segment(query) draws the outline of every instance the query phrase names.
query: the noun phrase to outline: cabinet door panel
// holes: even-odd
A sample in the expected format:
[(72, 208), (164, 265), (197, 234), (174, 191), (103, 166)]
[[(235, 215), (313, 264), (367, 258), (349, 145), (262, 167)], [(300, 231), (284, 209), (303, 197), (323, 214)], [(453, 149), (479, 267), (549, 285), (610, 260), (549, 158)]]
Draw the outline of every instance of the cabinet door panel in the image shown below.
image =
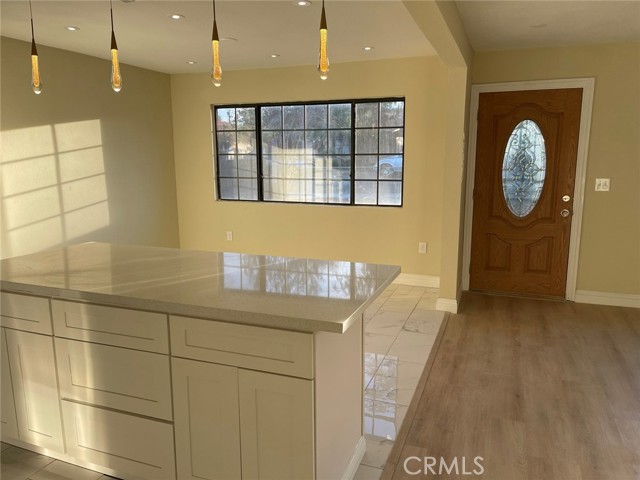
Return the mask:
[(12, 330), (6, 330), (6, 334), (18, 422), (20, 440), (45, 448), (64, 453), (64, 448), (56, 373), (52, 337)]
[(62, 398), (168, 420), (172, 420), (169, 358), (164, 355), (78, 341), (55, 338), (61, 394)]
[(180, 480), (232, 480), (241, 478), (239, 411), (238, 400), (238, 377), (237, 368), (174, 358), (172, 360), (177, 470)]
[(76, 458), (142, 479), (155, 480), (175, 480), (173, 429), (171, 424), (66, 401), (62, 401), (65, 433), (69, 454)]
[(263, 479), (298, 480), (314, 478), (314, 420), (313, 381), (239, 369), (239, 387), (241, 444), (243, 480)]
[(7, 438), (12, 438), (16, 439), (19, 437), (17, 423), (13, 390), (10, 371), (8, 354), (4, 329), (0, 328), (1, 372), (1, 393), (0, 406), (1, 410), (0, 417), (0, 430), (3, 439)]

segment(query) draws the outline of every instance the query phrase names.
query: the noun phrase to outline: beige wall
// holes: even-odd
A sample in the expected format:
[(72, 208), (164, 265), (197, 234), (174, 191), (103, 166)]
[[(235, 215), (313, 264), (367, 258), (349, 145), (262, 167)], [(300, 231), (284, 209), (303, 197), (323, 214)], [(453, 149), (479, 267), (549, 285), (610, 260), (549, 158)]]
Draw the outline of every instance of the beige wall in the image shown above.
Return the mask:
[[(594, 77), (596, 82), (587, 166), (586, 189), (577, 286), (578, 290), (632, 294), (640, 294), (640, 43), (568, 48), (554, 48), (478, 53), (474, 57), (472, 83), (484, 83), (563, 78)], [(611, 177), (611, 192), (594, 192), (595, 178)]]
[[(206, 74), (176, 75), (171, 76), (177, 185), (181, 248), (190, 248), (353, 260), (401, 265), (404, 273), (439, 275), (441, 250), (442, 188), (446, 106), (447, 70), (437, 57), (379, 61), (333, 65), (329, 80), (322, 82), (313, 67), (303, 67), (227, 72), (222, 88), (214, 88)], [(210, 105), (221, 104), (383, 97), (406, 96), (405, 171), (404, 204), (402, 208), (351, 207), (215, 201), (214, 190)], [(427, 255), (418, 254), (418, 241), (426, 241), (429, 245)], [(226, 241), (224, 233), (233, 230), (233, 242)]]
[(169, 76), (123, 64), (124, 89), (117, 94), (110, 89), (110, 62), (44, 46), (38, 47), (44, 93), (37, 97), (30, 88), (30, 44), (2, 37), (1, 52), (0, 154), (2, 210), (1, 235), (1, 256), (6, 257), (29, 253), (61, 245), (89, 241), (97, 241), (178, 247), (177, 214)]
[(421, 1), (403, 0), (403, 3), (447, 68), (447, 85), (440, 93), (446, 100), (446, 115), (443, 182), (442, 243), (439, 298), (437, 308), (453, 311), (457, 311), (457, 300), (461, 292), (464, 206), (463, 198), (464, 194), (465, 162), (467, 152), (465, 135), (468, 130), (468, 115), (470, 99), (470, 77), (469, 70), (473, 57), (473, 50), (454, 2), (435, 0)]

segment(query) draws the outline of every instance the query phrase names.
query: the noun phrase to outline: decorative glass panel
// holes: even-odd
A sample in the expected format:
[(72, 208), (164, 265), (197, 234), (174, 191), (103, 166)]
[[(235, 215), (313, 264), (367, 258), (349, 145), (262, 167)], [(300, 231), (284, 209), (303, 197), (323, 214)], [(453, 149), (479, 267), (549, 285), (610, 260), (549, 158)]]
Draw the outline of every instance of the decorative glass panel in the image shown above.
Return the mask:
[(546, 171), (546, 154), (544, 138), (538, 125), (532, 120), (523, 120), (514, 129), (509, 139), (504, 155), (502, 173), (503, 192), (508, 207), (513, 214), (519, 217), (524, 217), (532, 211), (540, 198), (543, 189)]

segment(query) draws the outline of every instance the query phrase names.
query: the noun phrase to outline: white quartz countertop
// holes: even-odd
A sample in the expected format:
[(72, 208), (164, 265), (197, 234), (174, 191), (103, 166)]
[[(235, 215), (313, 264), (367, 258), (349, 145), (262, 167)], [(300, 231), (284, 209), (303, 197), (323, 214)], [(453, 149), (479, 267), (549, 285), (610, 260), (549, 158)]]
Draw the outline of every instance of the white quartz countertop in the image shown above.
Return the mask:
[(266, 327), (309, 332), (330, 332), (343, 333), (363, 311), (366, 306), (400, 273), (400, 267), (364, 263), (307, 259), (222, 252), (206, 252), (167, 248), (96, 243), (86, 243), (54, 250), (2, 260), (0, 282), (3, 291), (33, 294), (47, 297), (88, 302)]

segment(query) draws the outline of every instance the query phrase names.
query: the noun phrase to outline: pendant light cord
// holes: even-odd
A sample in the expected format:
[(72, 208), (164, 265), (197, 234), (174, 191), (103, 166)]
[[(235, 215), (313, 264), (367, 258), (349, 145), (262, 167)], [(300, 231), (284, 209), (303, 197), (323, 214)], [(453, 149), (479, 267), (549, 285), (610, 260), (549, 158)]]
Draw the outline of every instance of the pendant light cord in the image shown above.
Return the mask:
[(33, 20), (32, 5), (31, 0), (29, 0), (30, 13), (30, 17), (32, 36), (32, 40), (34, 40), (34, 27)]
[(113, 14), (112, 5), (112, 0), (110, 0), (110, 16), (111, 22), (112, 34), (114, 30)]
[(219, 41), (219, 37), (217, 29), (216, 16), (216, 5), (215, 0), (212, 0), (213, 23), (212, 37), (212, 41), (214, 40)]

